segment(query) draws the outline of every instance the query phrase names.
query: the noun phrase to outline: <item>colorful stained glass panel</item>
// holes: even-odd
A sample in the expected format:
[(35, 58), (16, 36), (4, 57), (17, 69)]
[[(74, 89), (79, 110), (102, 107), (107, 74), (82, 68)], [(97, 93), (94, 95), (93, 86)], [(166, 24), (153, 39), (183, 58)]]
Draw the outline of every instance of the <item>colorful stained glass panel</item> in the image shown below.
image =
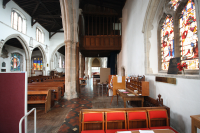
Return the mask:
[(11, 56), (11, 71), (20, 71), (20, 54), (14, 53), (12, 53)]
[(199, 69), (198, 65), (199, 63), (198, 46), (197, 28), (196, 16), (195, 7), (195, 3), (190, 0), (189, 0), (187, 4), (184, 9), (183, 8), (182, 14), (179, 20), (180, 40), (181, 61), (184, 62), (186, 62), (188, 66), (188, 69), (192, 70)]
[(171, 8), (174, 9), (175, 12), (176, 10), (177, 9), (179, 5), (181, 0), (171, 0), (169, 3), (171, 4)]
[(163, 70), (168, 70), (169, 63), (170, 59), (174, 57), (174, 28), (173, 21), (172, 17), (168, 16), (167, 16), (162, 26), (161, 31), (161, 58), (162, 56), (161, 63), (162, 61), (161, 68)]
[(42, 70), (43, 65), (42, 58), (40, 61), (40, 70)]
[(33, 62), (33, 69), (36, 70), (37, 62), (36, 57)]

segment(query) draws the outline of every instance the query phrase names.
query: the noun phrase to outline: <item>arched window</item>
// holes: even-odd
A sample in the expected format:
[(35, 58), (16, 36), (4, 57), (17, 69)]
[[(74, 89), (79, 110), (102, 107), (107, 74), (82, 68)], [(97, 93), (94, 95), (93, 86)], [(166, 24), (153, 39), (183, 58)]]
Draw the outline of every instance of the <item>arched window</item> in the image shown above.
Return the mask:
[(170, 59), (174, 57), (174, 29), (173, 20), (171, 16), (167, 15), (161, 29), (161, 53), (162, 61), (161, 66), (162, 70), (167, 70), (168, 68)]
[(36, 30), (36, 40), (41, 43), (44, 43), (44, 33), (41, 29), (37, 27)]
[(26, 19), (23, 14), (18, 11), (15, 9), (13, 9), (11, 15), (11, 27), (14, 28), (14, 29), (19, 31), (20, 32), (24, 33), (25, 35), (26, 31)]
[[(183, 1), (181, 0), (172, 0), (168, 3), (171, 4), (170, 9), (171, 10), (165, 11), (163, 16), (166, 16), (161, 19), (161, 20), (159, 24), (161, 27), (158, 31), (158, 35), (160, 35), (160, 38), (158, 39), (160, 44), (159, 49), (160, 56), (159, 57), (159, 69), (161, 73), (162, 71), (163, 70), (168, 70), (169, 62), (170, 59), (174, 57), (180, 57), (181, 63), (185, 62), (188, 66), (186, 73), (196, 74), (198, 72), (193, 70), (199, 70), (199, 61), (198, 46), (197, 25), (196, 16), (195, 5), (194, 0)], [(164, 14), (168, 14), (167, 16)], [(170, 17), (173, 16), (174, 18)]]
[(186, 62), (187, 65), (189, 70), (194, 70), (199, 69), (199, 63), (198, 46), (197, 28), (196, 16), (195, 7), (194, 1), (193, 3), (191, 0), (189, 0), (187, 4), (183, 10), (182, 9), (182, 14), (180, 17), (179, 21), (180, 39), (180, 43), (181, 49), (180, 47), (181, 55), (181, 62)]

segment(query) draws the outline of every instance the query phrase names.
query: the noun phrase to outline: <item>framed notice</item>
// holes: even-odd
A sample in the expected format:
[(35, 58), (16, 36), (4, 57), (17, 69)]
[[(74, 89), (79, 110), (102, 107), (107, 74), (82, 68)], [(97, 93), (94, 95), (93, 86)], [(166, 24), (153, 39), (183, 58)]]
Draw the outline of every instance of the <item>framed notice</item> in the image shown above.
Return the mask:
[(178, 74), (178, 70), (179, 71), (177, 67), (177, 63), (181, 62), (180, 61), (180, 57), (175, 57), (177, 58), (172, 58), (170, 59), (169, 66), (167, 74)]

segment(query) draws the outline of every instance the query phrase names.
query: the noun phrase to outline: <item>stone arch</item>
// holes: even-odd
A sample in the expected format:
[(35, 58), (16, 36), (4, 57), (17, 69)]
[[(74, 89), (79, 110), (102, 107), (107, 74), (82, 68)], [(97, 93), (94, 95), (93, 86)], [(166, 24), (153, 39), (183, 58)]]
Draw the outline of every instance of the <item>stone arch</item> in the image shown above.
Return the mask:
[(54, 58), (55, 54), (59, 48), (60, 49), (62, 46), (66, 46), (65, 45), (64, 41), (63, 43), (59, 44), (54, 50), (51, 55), (50, 64), (50, 70), (53, 70)]
[(6, 42), (11, 39), (14, 38), (16, 38), (21, 44), (25, 52), (26, 67), (26, 69), (25, 69), (27, 72), (28, 78), (31, 74), (30, 68), (31, 64), (30, 65), (31, 61), (30, 62), (31, 58), (31, 52), (28, 46), (28, 44), (23, 37), (19, 34), (13, 34), (9, 36), (8, 36), (1, 45), (0, 48), (0, 54), (1, 56), (2, 49), (5, 43)]
[[(46, 53), (43, 47), (39, 44), (37, 45), (32, 49), (34, 49), (38, 47), (38, 48), (42, 54), (43, 62), (43, 70), (42, 68), (43, 72), (43, 75), (46, 75), (46, 68), (47, 58)], [(32, 55), (32, 54), (31, 53), (31, 55)]]

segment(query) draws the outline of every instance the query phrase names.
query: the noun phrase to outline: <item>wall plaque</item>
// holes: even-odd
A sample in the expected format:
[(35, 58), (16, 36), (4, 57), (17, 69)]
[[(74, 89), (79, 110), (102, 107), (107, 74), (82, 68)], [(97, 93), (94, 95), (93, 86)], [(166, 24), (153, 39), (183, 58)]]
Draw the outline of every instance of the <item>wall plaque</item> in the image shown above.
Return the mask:
[(177, 67), (177, 63), (181, 62), (180, 61), (180, 57), (175, 57), (177, 58), (172, 58), (170, 59), (169, 66), (167, 74), (178, 74), (178, 70), (179, 71)]
[(162, 77), (155, 77), (155, 81), (160, 82), (174, 84), (176, 84), (176, 78)]

